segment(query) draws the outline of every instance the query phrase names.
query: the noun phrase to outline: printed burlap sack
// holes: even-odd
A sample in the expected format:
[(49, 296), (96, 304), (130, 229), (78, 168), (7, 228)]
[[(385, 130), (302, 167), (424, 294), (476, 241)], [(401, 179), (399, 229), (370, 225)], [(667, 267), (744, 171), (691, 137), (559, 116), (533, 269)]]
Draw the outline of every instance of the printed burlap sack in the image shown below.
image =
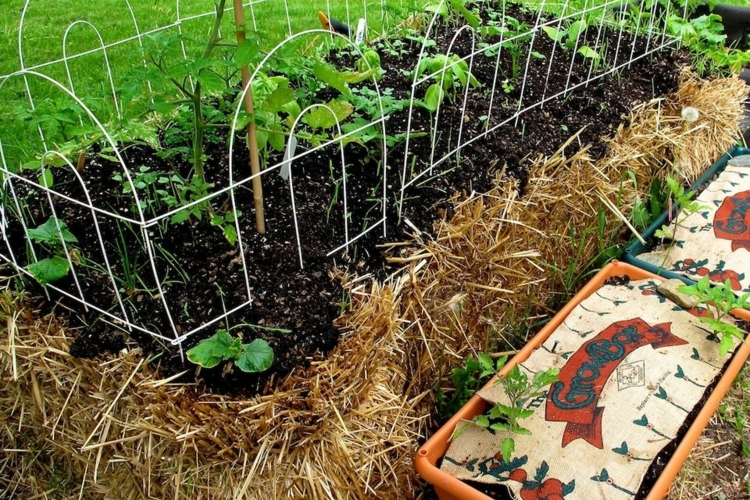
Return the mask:
[[(720, 359), (718, 343), (698, 317), (706, 311), (701, 308), (684, 310), (657, 293), (655, 280), (641, 280), (622, 285), (605, 285), (576, 307), (544, 343), (520, 367), (531, 378), (534, 373), (553, 367), (560, 368), (559, 378), (536, 400), (523, 402), (524, 408), (535, 408), (533, 415), (521, 421), (522, 426), (530, 430), (530, 435), (513, 434), (517, 449), (507, 464), (502, 458), (501, 441), (510, 435), (503, 432), (493, 433), (468, 421), (460, 423), (441, 467), (446, 472), (460, 479), (505, 484), (521, 499), (633, 499), (652, 460), (675, 436), (689, 413), (696, 405), (727, 359)], [(500, 384), (479, 392), (490, 403), (507, 403)]]
[(670, 224), (673, 240), (671, 245), (639, 256), (640, 259), (697, 281), (703, 276), (708, 276), (712, 282), (720, 284), (729, 279), (733, 289), (740, 293), (750, 292), (750, 238), (750, 156), (746, 155), (730, 159), (726, 168), (696, 199), (703, 208), (689, 215), (679, 214)]

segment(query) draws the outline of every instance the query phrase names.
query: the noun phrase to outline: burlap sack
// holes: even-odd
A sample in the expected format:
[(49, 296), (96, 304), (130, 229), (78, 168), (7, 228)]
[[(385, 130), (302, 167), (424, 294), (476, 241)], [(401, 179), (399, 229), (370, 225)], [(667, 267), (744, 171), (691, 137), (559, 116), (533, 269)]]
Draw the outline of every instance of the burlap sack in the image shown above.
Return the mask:
[[(687, 312), (656, 293), (656, 281), (644, 280), (622, 285), (606, 285), (576, 307), (546, 341), (520, 366), (528, 375), (552, 367), (560, 368), (560, 378), (537, 400), (523, 402), (524, 408), (536, 408), (534, 414), (520, 423), (533, 434), (513, 436), (517, 450), (508, 463), (502, 460), (501, 441), (509, 435), (503, 432), (492, 433), (467, 421), (461, 423), (441, 467), (446, 472), (459, 478), (489, 483), (504, 483), (521, 499), (626, 499), (634, 497), (652, 460), (674, 437), (726, 360), (720, 359), (718, 344), (697, 316), (706, 311), (697, 307)], [(500, 384), (480, 392), (481, 397), (492, 403), (507, 402)]]
[(708, 276), (712, 282), (720, 284), (729, 279), (734, 290), (742, 294), (750, 291), (750, 156), (741, 156), (730, 160), (727, 167), (697, 198), (699, 204), (704, 208), (687, 216), (680, 214), (670, 224), (673, 240), (673, 244), (639, 256), (640, 259), (697, 281), (703, 276)]

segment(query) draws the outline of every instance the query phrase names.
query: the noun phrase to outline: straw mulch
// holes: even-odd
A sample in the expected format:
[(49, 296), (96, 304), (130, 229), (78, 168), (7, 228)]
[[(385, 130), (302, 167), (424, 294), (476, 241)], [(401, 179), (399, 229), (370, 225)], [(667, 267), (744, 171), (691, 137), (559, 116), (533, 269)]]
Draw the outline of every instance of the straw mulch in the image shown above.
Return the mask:
[[(595, 261), (600, 249), (599, 217), (607, 228), (602, 238), (619, 237), (621, 224), (613, 206), (619, 204), (621, 210), (629, 210), (620, 200), (631, 198), (632, 184), (612, 182), (605, 172), (596, 168), (584, 150), (571, 146), (572, 140), (550, 158), (539, 157), (534, 160), (524, 195), (519, 197), (516, 181), (502, 181), (498, 187), (485, 195), (475, 196), (456, 204), (454, 217), (440, 223), (434, 240), (427, 241), (419, 251), (424, 261), (412, 262), (409, 274), (419, 276), (409, 281), (402, 294), (405, 307), (403, 317), (409, 321), (409, 328), (433, 345), (420, 353), (425, 388), (434, 383), (434, 373), (444, 373), (469, 355), (490, 350), (510, 350), (524, 344), (530, 324), (550, 315), (580, 278), (584, 264)], [(568, 148), (577, 152), (566, 157)]]
[[(274, 394), (241, 401), (161, 380), (136, 348), (101, 361), (76, 360), (67, 353), (73, 336), (53, 315), (42, 317), (22, 296), (6, 291), (0, 299), (0, 313), (7, 331), (0, 336), (0, 434), (5, 452), (0, 459), (0, 498), (310, 499), (414, 498), (420, 489), (411, 461), (435, 404), (431, 392), (440, 376), (471, 352), (489, 349), (511, 349), (523, 343), (526, 325), (549, 316), (584, 275), (585, 264), (595, 263), (605, 241), (627, 232), (618, 211), (628, 214), (636, 192), (622, 169), (631, 168), (644, 178), (654, 172), (640, 165), (648, 152), (637, 151), (629, 162), (622, 157), (627, 128), (614, 139), (614, 158), (595, 165), (574, 139), (551, 158), (532, 158), (528, 185), (520, 197), (515, 182), (503, 179), (491, 193), (456, 200), (455, 216), (440, 224), (435, 239), (413, 242), (394, 258), (406, 266), (383, 285), (360, 279), (351, 283), (352, 309), (340, 322), (347, 333), (329, 359), (287, 377)], [(702, 117), (735, 130), (726, 115), (713, 119), (710, 112), (731, 94), (723, 90), (715, 96), (704, 96), (713, 106)], [(641, 119), (665, 121), (658, 115), (635, 113), (632, 128), (647, 130)], [(709, 158), (716, 158), (726, 147), (725, 143), (703, 145)], [(739, 108), (740, 98), (726, 105)]]
[(615, 136), (609, 143), (611, 149), (609, 161), (611, 167), (621, 171), (630, 170), (637, 174), (638, 182), (647, 186), (654, 177), (664, 179), (668, 175), (690, 184), (721, 154), (736, 144), (740, 134), (739, 123), (743, 114), (742, 101), (748, 97), (748, 88), (744, 81), (736, 77), (701, 81), (692, 71), (685, 71), (681, 76), (680, 87), (677, 93), (641, 105), (632, 111), (627, 126), (620, 125)]
[(200, 394), (193, 387), (156, 380), (137, 349), (103, 362), (74, 359), (68, 353), (71, 336), (51, 315), (40, 319), (27, 303), (6, 293), (3, 305), (7, 328), (1, 352), (4, 375), (0, 395), (2, 438), (7, 453), (0, 460), (0, 497), (29, 498), (50, 490), (50, 498), (196, 499), (351, 498), (413, 498), (416, 485), (411, 460), (420, 428), (419, 396), (408, 398), (408, 382), (393, 288), (371, 284), (354, 291), (355, 311), (342, 326), (358, 333), (347, 335), (330, 358), (305, 372), (290, 376), (274, 394), (239, 402), (223, 396)]

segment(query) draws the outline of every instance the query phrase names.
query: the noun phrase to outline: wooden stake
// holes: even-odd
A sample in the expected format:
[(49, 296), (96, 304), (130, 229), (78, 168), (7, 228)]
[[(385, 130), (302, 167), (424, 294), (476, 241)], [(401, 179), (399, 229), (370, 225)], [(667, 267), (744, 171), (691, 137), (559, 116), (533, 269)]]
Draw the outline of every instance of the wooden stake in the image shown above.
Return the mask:
[[(254, 177), (252, 183), (254, 202), (256, 213), (256, 228), (259, 234), (265, 234), (265, 224), (263, 202), (262, 184), (259, 174), (260, 170), (259, 157), (256, 134), (256, 126), (254, 120), (250, 120), (247, 130), (251, 172)], [(240, 45), (245, 41), (244, 18), (242, 0), (233, 0), (233, 7), (236, 29), (236, 36), (238, 45)], [(241, 69), (242, 88), (247, 90), (244, 101), (245, 109), (248, 114), (253, 115), (254, 111), (252, 92), (251, 88), (248, 88), (250, 76), (248, 66), (244, 65)]]
[(82, 149), (79, 153), (78, 157), (76, 170), (80, 173), (82, 172), (85, 166), (85, 163), (86, 157), (85, 153)]

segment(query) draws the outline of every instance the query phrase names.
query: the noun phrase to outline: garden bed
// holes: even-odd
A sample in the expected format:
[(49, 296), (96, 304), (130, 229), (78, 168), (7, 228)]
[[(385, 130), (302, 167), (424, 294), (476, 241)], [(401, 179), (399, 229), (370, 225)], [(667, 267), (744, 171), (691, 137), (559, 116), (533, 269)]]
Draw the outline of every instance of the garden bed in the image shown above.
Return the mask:
[[(342, 241), (343, 204), (336, 199), (341, 183), (336, 145), (293, 162), (304, 271), (297, 266), (296, 234), (287, 182), (277, 175), (263, 176), (267, 234), (257, 234), (252, 227), (254, 208), (248, 183), (235, 192), (253, 305), (230, 316), (227, 322), (244, 341), (262, 337), (273, 348), (276, 360), (268, 372), (249, 375), (239, 371), (202, 370), (200, 377), (212, 390), (250, 394), (271, 389), (265, 385), (299, 367), (324, 358), (340, 337), (333, 320), (346, 308), (347, 300), (340, 282), (347, 276), (388, 272), (376, 245), (384, 242), (380, 231), (371, 231), (348, 252), (325, 257), (331, 241)], [(164, 293), (159, 294), (138, 229), (128, 230), (111, 218), (96, 216), (96, 229), (90, 209), (58, 198), (54, 210), (76, 239), (82, 261), (100, 254), (100, 233), (115, 275), (128, 278), (117, 285), (134, 323), (148, 325), (168, 338), (170, 321), (161, 302), (165, 296), (178, 332), (202, 326), (220, 311), (232, 309), (248, 300), (238, 250), (210, 220), (213, 214), (223, 214), (229, 202), (228, 194), (212, 198), (210, 207), (180, 223), (165, 222), (149, 228)], [(523, 114), (517, 126), (504, 126), (462, 150), (458, 167), (443, 162), (429, 183), (413, 185), (406, 191), (403, 215), (417, 229), (430, 234), (434, 222), (450, 211), (449, 197), (458, 192), (485, 192), (492, 187), (499, 172), (518, 178), (523, 191), (532, 154), (552, 155), (575, 131), (577, 144), (597, 159), (607, 150), (603, 139), (611, 134), (631, 107), (676, 90), (680, 66), (686, 60), (680, 53), (658, 52), (635, 61), (624, 73), (599, 79)], [(462, 90), (442, 102), (437, 130), (427, 109), (415, 106), (409, 123), (410, 72), (418, 62), (420, 39), (412, 37), (375, 43), (385, 72), (379, 85), (388, 103), (397, 103), (385, 124), (389, 137), (403, 137), (410, 122), (412, 135), (407, 153), (402, 142), (389, 149), (384, 182), (392, 193), (401, 183), (401, 160), (405, 155), (420, 172), (431, 162), (431, 133), (440, 136), (434, 158), (441, 156), (459, 139), (456, 124), (464, 122), (463, 136), (471, 137), (513, 115), (518, 100), (555, 94), (590, 77), (591, 61), (571, 50), (562, 50), (550, 37), (536, 36), (527, 74), (504, 74), (505, 87), (493, 88), (496, 55), (476, 55), (470, 70), (481, 86), (469, 87), (465, 103)], [(366, 227), (383, 207), (367, 200), (382, 183), (378, 156), (355, 142), (346, 147), (350, 227)], [(163, 179), (191, 177), (191, 162), (169, 160), (149, 147), (121, 144), (124, 160), (145, 186), (141, 195), (156, 216), (171, 208), (156, 190), (176, 183)], [(134, 215), (132, 194), (126, 192), (125, 180), (113, 177), (120, 167), (94, 152), (87, 157), (80, 173), (93, 204), (125, 217)], [(111, 322), (103, 322), (91, 311), (77, 315), (86, 328), (72, 348), (75, 355), (92, 356), (123, 346), (111, 334)], [(105, 270), (81, 266), (83, 294), (98, 308), (119, 315), (113, 287)], [(227, 187), (226, 135), (217, 134), (206, 149), (206, 180), (215, 191)], [(165, 352), (159, 361), (166, 376), (186, 370), (180, 349), (133, 330), (131, 334), (147, 352)], [(26, 200), (31, 223), (42, 224), (51, 215), (42, 192), (20, 189), (18, 195)], [(55, 189), (74, 200), (84, 200), (85, 193), (71, 171), (55, 172)], [(413, 231), (400, 223), (391, 205), (387, 213), (388, 241)], [(16, 219), (8, 231), (15, 255), (25, 255), (23, 230)], [(246, 147), (235, 147), (235, 183), (248, 176)], [(435, 53), (446, 53), (457, 26), (447, 24), (436, 39)], [(526, 27), (537, 21), (534, 14), (510, 5), (505, 15)], [(452, 52), (464, 56), (472, 46), (470, 31), (462, 30), (452, 46)], [(343, 67), (352, 57), (343, 49), (331, 53), (327, 59)], [(216, 331), (210, 327), (187, 339), (183, 348), (189, 348)], [(510, 68), (518, 64), (510, 48), (501, 52), (500, 67)], [(72, 295), (78, 295), (71, 275), (58, 284)], [(479, 119), (492, 98), (496, 110), (486, 122)], [(616, 63), (612, 52), (602, 55), (602, 66)], [(639, 51), (647, 51), (645, 37), (634, 39)], [(515, 50), (530, 50), (528, 38), (520, 40)], [(593, 45), (596, 31), (592, 29), (584, 38)], [(623, 33), (619, 43), (630, 46), (629, 34)], [(555, 63), (548, 79), (542, 77), (553, 59)], [(166, 152), (182, 146), (163, 142)], [(39, 173), (30, 171), (27, 180), (34, 182)], [(618, 31), (608, 31), (614, 45)], [(271, 154), (269, 165), (282, 160)], [(333, 89), (320, 88), (321, 97)], [(497, 15), (484, 10), (483, 16)]]

